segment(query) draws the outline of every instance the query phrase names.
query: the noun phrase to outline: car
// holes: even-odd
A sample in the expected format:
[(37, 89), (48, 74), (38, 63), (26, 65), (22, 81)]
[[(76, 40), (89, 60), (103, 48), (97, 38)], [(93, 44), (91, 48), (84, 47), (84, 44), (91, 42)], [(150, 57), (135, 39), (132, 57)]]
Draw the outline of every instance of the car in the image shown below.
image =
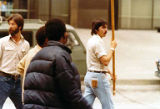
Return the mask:
[[(81, 40), (80, 41), (80, 37), (77, 33), (74, 27), (68, 24), (66, 24), (66, 27), (69, 35), (68, 40), (66, 46), (68, 46), (71, 50), (72, 52), (71, 57), (72, 55), (72, 60), (76, 65), (80, 74), (81, 79), (83, 79), (85, 75), (86, 69), (86, 51), (84, 46)], [(24, 27), (22, 33), (25, 39), (29, 42), (31, 47), (34, 47), (32, 46), (36, 45), (36, 37), (35, 39), (36, 32), (39, 28), (45, 24), (45, 22), (39, 19), (25, 19)], [(8, 28), (9, 26), (7, 21), (3, 21), (0, 26), (0, 38), (5, 36), (8, 35)]]

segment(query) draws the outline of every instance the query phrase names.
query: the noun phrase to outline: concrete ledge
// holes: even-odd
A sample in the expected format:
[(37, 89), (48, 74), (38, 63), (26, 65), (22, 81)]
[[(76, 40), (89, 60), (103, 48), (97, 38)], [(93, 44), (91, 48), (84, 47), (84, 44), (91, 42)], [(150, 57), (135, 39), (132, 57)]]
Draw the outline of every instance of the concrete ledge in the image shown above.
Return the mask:
[[(156, 80), (150, 79), (133, 79), (129, 80), (127, 79), (119, 80), (121, 79), (117, 80), (116, 79), (116, 84), (119, 85), (160, 85), (160, 79), (154, 79)], [(84, 84), (84, 83), (82, 80), (81, 83), (82, 87)], [(112, 84), (112, 81), (109, 82)]]
[(122, 80), (118, 80), (117, 79), (116, 84), (121, 85), (160, 85), (160, 79), (152, 80), (154, 79), (139, 79), (129, 80), (125, 79), (127, 80), (124, 79)]
[[(124, 89), (127, 85), (127, 87), (131, 86), (132, 87), (140, 87), (144, 86), (142, 87), (152, 86), (153, 87), (159, 85), (160, 87), (160, 80), (160, 79), (158, 80), (159, 79), (154, 80), (150, 79), (151, 80), (147, 79), (136, 79), (130, 80), (125, 79), (121, 80), (116, 80), (116, 87), (124, 87)], [(84, 92), (85, 86), (84, 87), (84, 83), (85, 82), (81, 81), (81, 88), (82, 92)], [(112, 81), (110, 81), (111, 85), (112, 88)], [(159, 88), (157, 89), (155, 90), (159, 90), (160, 88), (159, 86)], [(143, 91), (143, 88), (142, 89)]]

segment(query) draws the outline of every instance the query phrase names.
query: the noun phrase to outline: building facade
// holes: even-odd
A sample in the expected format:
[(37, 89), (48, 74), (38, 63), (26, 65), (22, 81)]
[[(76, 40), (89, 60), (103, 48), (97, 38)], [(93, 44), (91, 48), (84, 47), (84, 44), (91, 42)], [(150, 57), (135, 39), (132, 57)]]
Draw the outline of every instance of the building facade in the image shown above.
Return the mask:
[[(25, 17), (23, 18), (32, 19), (40, 19), (45, 21), (51, 18), (59, 18), (63, 20), (64, 22), (80, 28), (90, 28), (91, 21), (97, 18), (102, 18), (107, 20), (109, 25), (109, 29), (111, 26), (110, 22), (111, 20), (111, 14), (110, 16), (111, 11), (110, 2), (112, 0), (0, 0), (0, 15), (4, 17), (8, 16), (12, 13), (16, 13), (16, 12), (20, 13)], [(155, 29), (156, 27), (160, 27), (160, 10), (159, 3), (160, 5), (160, 0), (114, 0), (115, 2), (115, 28), (118, 29)]]

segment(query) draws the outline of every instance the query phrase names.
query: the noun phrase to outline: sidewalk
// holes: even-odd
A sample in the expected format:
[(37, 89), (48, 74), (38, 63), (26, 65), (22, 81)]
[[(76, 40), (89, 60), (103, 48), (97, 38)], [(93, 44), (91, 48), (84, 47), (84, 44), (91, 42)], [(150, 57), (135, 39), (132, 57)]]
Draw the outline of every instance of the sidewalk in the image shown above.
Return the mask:
[[(160, 109), (160, 78), (156, 77), (153, 73), (157, 70), (155, 62), (156, 61), (160, 58), (160, 33), (159, 33), (155, 30), (156, 31), (147, 30), (149, 31), (139, 30), (119, 30), (115, 32), (115, 39), (117, 40), (118, 44), (118, 45), (115, 52), (116, 54), (116, 67), (115, 65), (117, 78), (116, 85), (116, 94), (113, 98), (113, 100), (115, 104), (115, 109)], [(90, 29), (83, 29), (77, 28), (79, 29), (76, 29), (83, 43), (86, 44), (89, 37), (91, 37), (90, 33)], [(7, 100), (3, 109), (15, 109), (12, 104), (11, 100)], [(103, 40), (106, 42), (106, 46), (108, 47), (111, 39), (111, 31), (108, 31), (108, 36)], [(94, 109), (101, 109), (101, 105), (97, 99), (96, 99), (93, 105)], [(112, 69), (112, 64), (111, 62), (109, 68)], [(84, 85), (82, 85), (82, 89), (84, 90)]]
[[(113, 96), (113, 100), (115, 105), (115, 109), (160, 109), (160, 104), (159, 106), (160, 100), (160, 86), (158, 85), (117, 85), (116, 88), (116, 94), (117, 95)], [(15, 108), (12, 103), (8, 98), (3, 108), (4, 109), (15, 109)], [(95, 101), (93, 105), (93, 109), (102, 109), (101, 106), (101, 105), (98, 99), (95, 99)]]
[[(118, 44), (115, 53), (116, 58), (115, 63), (116, 63), (115, 68), (117, 77), (116, 84), (116, 95), (112, 97), (115, 104), (115, 109), (160, 109), (160, 78), (156, 77), (154, 73), (157, 70), (155, 62), (156, 61), (160, 58), (160, 33), (159, 33), (155, 30), (156, 31), (148, 30), (149, 31), (141, 30), (117, 30), (119, 31), (115, 31), (115, 38)], [(81, 37), (81, 39), (85, 45), (86, 45), (88, 38), (91, 37), (90, 33), (90, 29), (77, 29), (77, 31)], [(109, 42), (110, 44), (112, 34), (110, 30), (109, 29), (107, 36), (104, 40), (106, 44), (107, 49), (109, 49)], [(102, 109), (100, 103), (98, 99), (96, 99), (93, 105), (94, 109)], [(109, 68), (112, 69), (112, 64), (111, 62)], [(84, 90), (84, 85), (82, 85), (82, 89)]]
[[(160, 33), (159, 33), (155, 30), (118, 30), (116, 31), (115, 32), (115, 40), (116, 40), (118, 44), (115, 53), (115, 69), (117, 77), (117, 84), (143, 84), (160, 84), (160, 78), (156, 77), (154, 73), (157, 70), (155, 62), (159, 59), (160, 59)], [(87, 41), (91, 36), (90, 33), (90, 29), (84, 29), (78, 28), (76, 29), (84, 45), (86, 45)], [(111, 38), (112, 34), (110, 29), (107, 34), (107, 37), (103, 38), (106, 43), (106, 48), (109, 49)], [(109, 66), (110, 69), (112, 69), (112, 61)]]

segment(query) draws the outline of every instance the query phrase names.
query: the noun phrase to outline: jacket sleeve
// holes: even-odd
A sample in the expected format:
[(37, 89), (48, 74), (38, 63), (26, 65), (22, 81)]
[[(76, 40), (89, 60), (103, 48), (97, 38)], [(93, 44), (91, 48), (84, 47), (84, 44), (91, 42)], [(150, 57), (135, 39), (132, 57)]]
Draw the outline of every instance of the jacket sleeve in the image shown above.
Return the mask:
[(67, 105), (70, 105), (70, 109), (92, 109), (91, 105), (88, 104), (88, 103), (82, 95), (81, 90), (80, 90), (78, 85), (77, 83), (81, 81), (77, 81), (74, 77), (75, 73), (77, 73), (73, 71), (71, 63), (67, 56), (65, 55), (63, 56), (57, 56), (56, 59), (56, 71), (55, 80), (58, 88), (59, 94)]

